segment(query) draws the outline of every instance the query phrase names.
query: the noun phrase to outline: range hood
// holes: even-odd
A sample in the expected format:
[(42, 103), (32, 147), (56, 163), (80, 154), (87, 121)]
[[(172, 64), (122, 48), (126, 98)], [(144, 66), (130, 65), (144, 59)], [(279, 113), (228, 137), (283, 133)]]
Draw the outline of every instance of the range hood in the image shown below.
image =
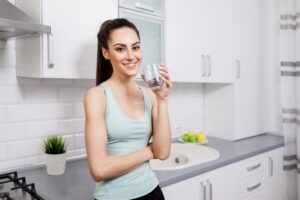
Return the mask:
[(32, 18), (26, 14), (21, 10), (6, 0), (0, 0), (0, 40), (6, 40), (10, 38), (27, 35), (30, 34), (47, 33), (51, 33), (51, 27), (35, 23), (34, 23)]

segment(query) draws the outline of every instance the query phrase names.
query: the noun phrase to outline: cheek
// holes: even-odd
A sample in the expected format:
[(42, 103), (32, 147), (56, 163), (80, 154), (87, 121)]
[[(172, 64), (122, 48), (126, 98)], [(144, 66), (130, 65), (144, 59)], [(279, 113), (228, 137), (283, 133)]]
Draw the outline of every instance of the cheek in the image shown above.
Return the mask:
[(142, 53), (140, 50), (138, 53), (137, 51), (136, 57), (140, 60), (142, 60), (142, 56), (143, 58)]

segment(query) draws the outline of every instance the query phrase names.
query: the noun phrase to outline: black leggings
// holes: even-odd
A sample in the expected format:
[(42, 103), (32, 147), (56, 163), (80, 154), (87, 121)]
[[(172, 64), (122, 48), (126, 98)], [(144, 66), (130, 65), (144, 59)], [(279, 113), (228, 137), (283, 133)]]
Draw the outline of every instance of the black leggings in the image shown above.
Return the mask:
[(159, 185), (154, 189), (154, 190), (147, 194), (141, 197), (133, 199), (131, 200), (165, 200), (164, 196), (161, 189)]
[(161, 189), (159, 185), (156, 188), (149, 193), (141, 197), (139, 197), (131, 200), (165, 200), (164, 196)]

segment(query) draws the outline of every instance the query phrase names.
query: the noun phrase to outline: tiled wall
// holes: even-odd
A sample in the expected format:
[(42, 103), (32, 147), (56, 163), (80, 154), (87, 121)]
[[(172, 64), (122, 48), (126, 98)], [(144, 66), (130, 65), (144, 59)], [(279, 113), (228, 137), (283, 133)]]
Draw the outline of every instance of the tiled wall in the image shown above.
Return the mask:
[[(44, 160), (43, 154), (41, 149), (42, 139), (49, 134), (60, 134), (67, 138), (69, 145), (67, 157), (71, 159), (85, 156), (84, 132), (84, 114), (82, 101), (85, 92), (88, 88), (93, 86), (94, 81), (80, 80), (64, 80), (20, 78), (16, 78), (14, 41), (13, 40), (6, 43), (4, 47), (0, 43), (0, 171), (6, 171), (18, 167), (25, 167), (43, 164)], [(203, 123), (203, 103), (202, 86), (198, 84), (176, 84), (170, 95), (169, 108), (173, 135), (186, 130), (201, 130)]]

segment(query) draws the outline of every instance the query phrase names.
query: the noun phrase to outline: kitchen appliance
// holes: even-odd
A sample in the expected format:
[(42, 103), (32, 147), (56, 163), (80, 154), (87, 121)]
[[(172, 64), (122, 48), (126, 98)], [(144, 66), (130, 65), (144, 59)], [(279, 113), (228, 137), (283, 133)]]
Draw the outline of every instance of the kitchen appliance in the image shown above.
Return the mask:
[(46, 199), (36, 192), (34, 183), (26, 183), (26, 178), (24, 177), (18, 177), (18, 173), (16, 172), (9, 172), (11, 173), (0, 174), (0, 200), (46, 200)]
[(165, 36), (164, 31), (165, 24), (164, 5), (164, 0), (119, 0), (119, 17), (127, 19), (135, 24), (140, 33), (141, 41), (141, 48), (143, 55), (143, 60), (141, 65), (144, 66), (149, 65), (154, 63), (158, 64), (160, 63), (164, 63)]
[(6, 0), (0, 0), (0, 40), (6, 40), (9, 38), (26, 35), (30, 34), (45, 33), (50, 33), (51, 31), (51, 27), (49, 26), (42, 25), (34, 22), (33, 19), (21, 10)]

